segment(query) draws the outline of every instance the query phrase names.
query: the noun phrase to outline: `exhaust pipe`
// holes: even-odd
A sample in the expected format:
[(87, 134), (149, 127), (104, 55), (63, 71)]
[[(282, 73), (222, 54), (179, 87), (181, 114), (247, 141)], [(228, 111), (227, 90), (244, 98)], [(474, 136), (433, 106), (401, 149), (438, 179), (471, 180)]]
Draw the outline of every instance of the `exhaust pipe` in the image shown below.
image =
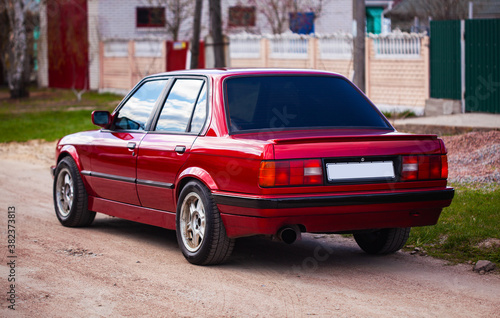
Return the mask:
[(278, 239), (282, 241), (287, 244), (291, 244), (295, 242), (296, 240), (300, 240), (301, 238), (301, 233), (297, 225), (294, 225), (290, 226), (286, 226), (280, 229), (277, 234)]

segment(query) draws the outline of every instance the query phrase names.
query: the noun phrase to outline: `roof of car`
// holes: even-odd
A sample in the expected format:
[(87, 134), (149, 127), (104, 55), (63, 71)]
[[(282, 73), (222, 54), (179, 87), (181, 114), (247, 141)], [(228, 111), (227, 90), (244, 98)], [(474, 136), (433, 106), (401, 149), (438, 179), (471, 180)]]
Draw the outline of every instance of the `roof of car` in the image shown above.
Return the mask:
[(343, 76), (336, 73), (325, 71), (309, 69), (294, 69), (272, 68), (217, 68), (215, 69), (202, 69), (182, 70), (174, 71), (163, 73), (155, 74), (147, 77), (152, 77), (170, 75), (205, 75), (219, 77), (217, 76), (240, 75), (253, 75), (260, 74), (264, 75), (287, 74), (298, 74), (321, 75), (332, 75)]

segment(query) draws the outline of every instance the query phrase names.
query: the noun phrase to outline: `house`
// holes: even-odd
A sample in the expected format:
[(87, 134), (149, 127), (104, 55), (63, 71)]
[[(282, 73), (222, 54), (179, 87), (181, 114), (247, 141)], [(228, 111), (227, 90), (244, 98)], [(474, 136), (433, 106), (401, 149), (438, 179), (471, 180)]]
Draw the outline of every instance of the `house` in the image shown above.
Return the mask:
[[(144, 52), (143, 57), (156, 58), (154, 70), (166, 71), (170, 64), (165, 57), (169, 54), (160, 41), (189, 41), (192, 34), (192, 16), (194, 0), (161, 0), (149, 2), (142, 0), (76, 0), (68, 1), (48, 0), (41, 4), (40, 15), (39, 73), (38, 77), (39, 85), (52, 87), (96, 90), (102, 87), (102, 59), (103, 53), (113, 57), (123, 57), (130, 53), (130, 48), (126, 41), (139, 40), (131, 50)], [(252, 0), (243, 2), (239, 0), (222, 0), (223, 27), (224, 33), (229, 34), (244, 32), (258, 34), (280, 33), (291, 30), (297, 33), (307, 33), (330, 34), (338, 32), (350, 33), (352, 29), (352, 0), (318, 1), (310, 1), (301, 7), (301, 1), (291, 0)], [(366, 0), (367, 26), (369, 32), (378, 33), (390, 29), (390, 25), (383, 17), (384, 12), (392, 7), (394, 1)], [(209, 14), (208, 1), (203, 1), (201, 39), (209, 34)], [(178, 45), (170, 44), (170, 48), (187, 51), (188, 42), (183, 42)], [(277, 11), (271, 10), (271, 3), (287, 4)]]
[(432, 2), (427, 0), (403, 0), (393, 4), (392, 9), (387, 10), (386, 14), (392, 21), (393, 27), (410, 32), (418, 32), (429, 31), (430, 25), (430, 21), (446, 20), (481, 19), (500, 19), (500, 1), (496, 0), (445, 0)]

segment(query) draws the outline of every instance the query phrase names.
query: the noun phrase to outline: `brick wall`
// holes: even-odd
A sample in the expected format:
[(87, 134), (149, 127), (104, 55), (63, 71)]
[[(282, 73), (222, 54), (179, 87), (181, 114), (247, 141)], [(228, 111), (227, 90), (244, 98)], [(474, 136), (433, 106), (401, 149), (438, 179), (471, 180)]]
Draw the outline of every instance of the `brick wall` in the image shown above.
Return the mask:
[(367, 52), (366, 75), (366, 82), (367, 94), (372, 101), (377, 105), (389, 105), (424, 108), (425, 104), (425, 100), (429, 98), (429, 38), (424, 36), (421, 40), (421, 50), (420, 55), (412, 58), (387, 58), (377, 57), (375, 53), (373, 39), (367, 39), (366, 48)]

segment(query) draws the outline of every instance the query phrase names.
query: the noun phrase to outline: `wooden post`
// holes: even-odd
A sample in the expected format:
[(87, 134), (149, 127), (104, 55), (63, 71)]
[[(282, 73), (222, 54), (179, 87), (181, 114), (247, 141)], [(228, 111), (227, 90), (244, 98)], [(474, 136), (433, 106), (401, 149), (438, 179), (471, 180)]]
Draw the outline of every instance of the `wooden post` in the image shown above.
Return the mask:
[(356, 32), (354, 40), (354, 56), (353, 60), (354, 68), (354, 76), (353, 81), (356, 86), (363, 91), (365, 91), (365, 20), (366, 16), (365, 9), (365, 0), (353, 0), (353, 17), (355, 22), (356, 28), (355, 27)]

